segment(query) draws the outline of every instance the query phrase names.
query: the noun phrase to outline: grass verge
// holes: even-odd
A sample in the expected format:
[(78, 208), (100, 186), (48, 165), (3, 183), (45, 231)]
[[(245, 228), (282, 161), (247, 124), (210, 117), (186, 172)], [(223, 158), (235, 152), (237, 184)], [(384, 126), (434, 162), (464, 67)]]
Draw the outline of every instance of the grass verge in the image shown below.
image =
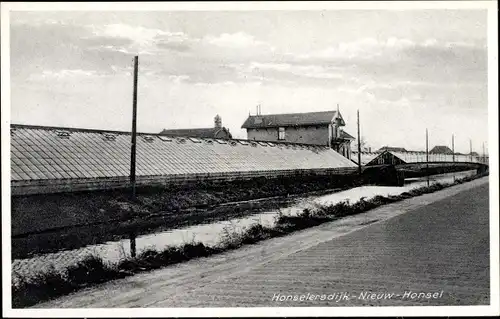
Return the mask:
[(168, 247), (161, 251), (151, 249), (143, 250), (134, 258), (126, 258), (115, 264), (109, 264), (105, 262), (98, 256), (91, 255), (60, 273), (53, 269), (35, 274), (29, 278), (18, 277), (16, 283), (12, 287), (12, 307), (17, 308), (28, 307), (40, 302), (49, 300), (75, 291), (82, 288), (112, 280), (127, 277), (141, 272), (148, 271), (200, 257), (205, 257), (235, 249), (248, 244), (253, 244), (266, 239), (282, 236), (300, 230), (315, 226), (347, 216), (362, 213), (382, 205), (433, 192), (455, 185), (470, 181), (488, 174), (485, 173), (458, 179), (453, 183), (442, 184), (438, 183), (409, 191), (396, 196), (376, 196), (368, 200), (362, 199), (355, 203), (341, 202), (334, 205), (316, 205), (311, 208), (306, 208), (300, 213), (293, 216), (279, 214), (273, 227), (255, 224), (240, 232), (225, 232), (220, 243), (213, 246), (207, 246), (200, 242), (193, 242), (178, 246)]

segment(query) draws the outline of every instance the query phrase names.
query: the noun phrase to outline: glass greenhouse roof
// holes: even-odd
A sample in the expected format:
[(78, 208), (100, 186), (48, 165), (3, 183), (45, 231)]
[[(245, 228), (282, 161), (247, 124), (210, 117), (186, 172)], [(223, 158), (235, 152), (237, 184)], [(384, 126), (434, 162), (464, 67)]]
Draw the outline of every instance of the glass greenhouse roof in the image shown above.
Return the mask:
[[(263, 171), (325, 169), (357, 167), (353, 162), (327, 147), (312, 146), (270, 147), (248, 142), (239, 143), (232, 140), (183, 138), (160, 136), (152, 134), (137, 134), (136, 176), (151, 176), (200, 174)], [(16, 181), (28, 181), (62, 179), (81, 179), (123, 177), (128, 176), (130, 171), (130, 150), (131, 140), (130, 133), (77, 129), (70, 129), (17, 125), (11, 125), (11, 180)], [(281, 146), (278, 142), (273, 145)]]

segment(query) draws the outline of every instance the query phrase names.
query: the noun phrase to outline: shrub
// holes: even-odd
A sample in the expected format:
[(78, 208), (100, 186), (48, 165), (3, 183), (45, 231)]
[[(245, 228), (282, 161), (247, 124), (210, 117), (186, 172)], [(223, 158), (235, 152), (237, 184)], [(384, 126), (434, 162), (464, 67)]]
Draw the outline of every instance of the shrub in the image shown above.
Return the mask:
[(34, 277), (27, 279), (20, 278), (19, 284), (12, 286), (12, 303), (13, 307), (27, 307), (42, 301), (48, 300), (60, 295), (67, 294), (75, 290), (75, 287), (65, 279), (63, 275), (52, 268), (45, 272), (36, 274)]
[(199, 243), (190, 243), (183, 245), (181, 249), (183, 256), (184, 254), (185, 259), (190, 259), (200, 257), (205, 257), (209, 255), (209, 251), (206, 246), (202, 243), (198, 242)]
[(116, 279), (119, 275), (118, 270), (109, 266), (103, 262), (102, 258), (94, 255), (90, 255), (75, 265), (69, 266), (66, 271), (67, 281), (73, 286), (77, 287), (86, 286), (90, 284), (94, 284), (103, 282), (109, 280), (106, 278), (111, 278)]

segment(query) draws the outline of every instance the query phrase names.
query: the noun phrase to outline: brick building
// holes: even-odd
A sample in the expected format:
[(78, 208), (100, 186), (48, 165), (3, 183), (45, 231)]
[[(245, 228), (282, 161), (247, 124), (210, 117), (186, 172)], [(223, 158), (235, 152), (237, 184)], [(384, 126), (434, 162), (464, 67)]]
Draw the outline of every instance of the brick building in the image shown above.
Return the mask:
[(214, 127), (208, 128), (202, 128), (180, 129), (164, 129), (158, 134), (162, 135), (173, 136), (179, 136), (201, 138), (212, 138), (231, 139), (232, 137), (231, 132), (230, 134), (229, 129), (222, 126), (222, 120), (220, 116), (216, 115), (214, 119)]
[(332, 148), (347, 158), (351, 158), (351, 142), (356, 139), (342, 129), (345, 123), (339, 111), (312, 112), (302, 113), (254, 115), (250, 115), (241, 127), (247, 130), (247, 137), (249, 140), (270, 141), (279, 141), (328, 146)]

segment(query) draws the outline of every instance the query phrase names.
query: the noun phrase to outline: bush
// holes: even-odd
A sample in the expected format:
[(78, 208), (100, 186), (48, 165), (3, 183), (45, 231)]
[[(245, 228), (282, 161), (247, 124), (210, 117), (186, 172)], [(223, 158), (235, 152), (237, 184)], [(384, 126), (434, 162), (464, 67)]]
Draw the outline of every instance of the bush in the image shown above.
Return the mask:
[(12, 305), (17, 308), (22, 307), (27, 307), (35, 304), (39, 302), (51, 299), (60, 295), (67, 294), (75, 290), (75, 287), (65, 279), (63, 275), (52, 268), (48, 271), (36, 274), (34, 277), (27, 280), (20, 278), (20, 282), (12, 287)]
[(108, 278), (114, 279), (119, 277), (119, 273), (116, 268), (112, 268), (104, 263), (102, 259), (97, 256), (91, 255), (74, 265), (68, 267), (66, 271), (67, 280), (72, 286), (79, 287), (83, 287), (92, 284), (100, 283), (109, 280)]
[(183, 255), (185, 259), (189, 259), (201, 257), (205, 257), (209, 255), (210, 255), (210, 253), (206, 246), (202, 243), (198, 242), (199, 243), (192, 243), (186, 244), (181, 248)]
[(269, 228), (267, 228), (260, 224), (254, 224), (248, 228), (244, 234), (244, 237), (242, 241), (245, 244), (252, 244), (259, 241), (270, 237), (270, 235)]

